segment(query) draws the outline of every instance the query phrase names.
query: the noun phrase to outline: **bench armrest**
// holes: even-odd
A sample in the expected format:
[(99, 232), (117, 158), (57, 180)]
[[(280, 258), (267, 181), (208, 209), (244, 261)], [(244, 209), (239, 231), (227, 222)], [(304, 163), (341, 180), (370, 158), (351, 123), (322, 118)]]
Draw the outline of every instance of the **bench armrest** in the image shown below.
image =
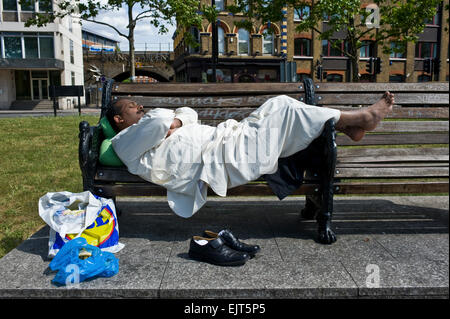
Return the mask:
[(82, 121), (79, 125), (79, 162), (80, 168), (82, 172), (83, 184), (83, 189), (84, 191), (88, 190), (92, 192), (93, 191), (92, 187), (94, 182), (94, 179), (96, 172), (99, 155), (99, 151), (101, 143), (101, 130), (99, 125), (91, 126), (86, 121)]

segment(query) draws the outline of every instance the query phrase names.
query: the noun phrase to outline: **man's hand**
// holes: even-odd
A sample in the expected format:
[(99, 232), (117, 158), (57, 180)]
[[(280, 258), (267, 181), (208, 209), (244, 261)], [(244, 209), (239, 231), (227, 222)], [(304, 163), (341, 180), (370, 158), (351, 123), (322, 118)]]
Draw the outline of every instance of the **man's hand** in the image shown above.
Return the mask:
[(166, 136), (166, 138), (170, 136), (175, 130), (182, 126), (182, 122), (179, 119), (175, 118), (172, 123), (168, 132)]

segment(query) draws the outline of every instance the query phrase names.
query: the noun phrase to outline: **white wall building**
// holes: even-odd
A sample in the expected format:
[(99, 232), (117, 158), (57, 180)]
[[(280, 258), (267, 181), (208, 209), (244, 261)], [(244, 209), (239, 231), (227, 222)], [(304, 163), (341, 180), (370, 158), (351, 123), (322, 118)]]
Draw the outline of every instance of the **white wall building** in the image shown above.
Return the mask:
[[(45, 8), (40, 7), (41, 1), (37, 0), (34, 6), (28, 7), (21, 6), (19, 0), (0, 0), (0, 109), (9, 109), (13, 106), (22, 104), (26, 105), (51, 104), (49, 96), (49, 85), (84, 85), (82, 38), (81, 25), (73, 17), (66, 17), (62, 19), (56, 19), (54, 23), (50, 23), (43, 27), (25, 27), (25, 21), (32, 16), (34, 12), (44, 12)], [(59, 109), (70, 109), (77, 105), (77, 98), (60, 98), (59, 103)], [(84, 97), (80, 103), (84, 105)]]

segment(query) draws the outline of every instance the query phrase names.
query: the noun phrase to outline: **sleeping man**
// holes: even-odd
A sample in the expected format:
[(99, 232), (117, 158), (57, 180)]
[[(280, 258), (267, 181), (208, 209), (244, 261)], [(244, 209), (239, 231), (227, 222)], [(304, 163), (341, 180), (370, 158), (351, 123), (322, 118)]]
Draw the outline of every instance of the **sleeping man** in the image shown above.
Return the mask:
[(394, 103), (394, 95), (387, 91), (378, 102), (368, 107), (352, 111), (342, 111), (308, 105), (284, 95), (271, 98), (240, 122), (230, 119), (220, 123), (217, 127), (199, 124), (197, 113), (189, 107), (182, 107), (175, 110), (160, 108), (152, 109), (146, 113), (143, 106), (127, 99), (116, 100), (111, 106), (106, 115), (118, 134), (111, 140), (113, 148), (130, 172), (148, 181), (166, 187), (169, 207), (178, 215), (187, 218), (192, 216), (206, 203), (208, 186), (219, 196), (226, 196), (227, 189), (248, 183), (266, 174), (271, 174), (277, 171), (278, 159), (287, 157), (307, 148), (322, 133), (325, 123), (330, 119), (334, 119), (337, 129), (356, 141), (362, 140), (366, 131), (373, 131), (391, 110)]

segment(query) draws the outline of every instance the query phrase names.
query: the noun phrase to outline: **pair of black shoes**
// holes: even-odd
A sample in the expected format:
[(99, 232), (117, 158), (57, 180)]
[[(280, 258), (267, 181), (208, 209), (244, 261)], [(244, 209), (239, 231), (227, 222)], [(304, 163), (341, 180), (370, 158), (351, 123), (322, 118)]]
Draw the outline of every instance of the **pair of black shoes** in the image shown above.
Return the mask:
[(249, 245), (240, 241), (232, 234), (230, 230), (225, 229), (218, 233), (206, 230), (204, 231), (203, 236), (193, 236), (190, 242), (189, 257), (193, 259), (208, 262), (216, 265), (227, 266), (237, 266), (245, 264), (246, 261), (254, 257), (256, 253), (260, 251), (260, 247), (257, 245)]

